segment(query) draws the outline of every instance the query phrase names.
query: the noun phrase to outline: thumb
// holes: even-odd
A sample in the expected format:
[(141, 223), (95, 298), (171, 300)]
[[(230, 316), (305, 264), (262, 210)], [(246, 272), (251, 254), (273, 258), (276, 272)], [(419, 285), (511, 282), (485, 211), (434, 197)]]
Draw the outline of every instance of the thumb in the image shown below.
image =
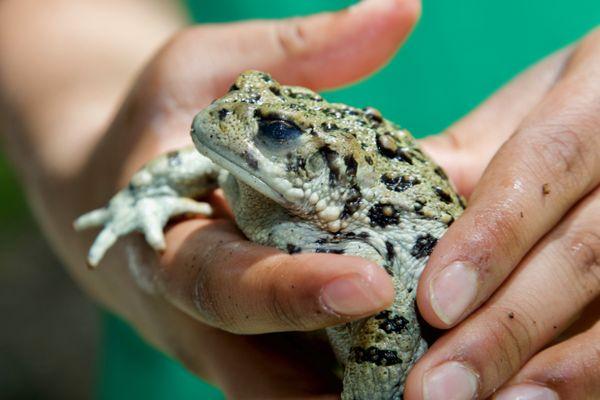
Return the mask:
[[(107, 163), (122, 176), (128, 177), (148, 159), (148, 154), (156, 154), (188, 144), (188, 128), (193, 115), (215, 98), (222, 96), (241, 71), (252, 69), (265, 71), (284, 84), (300, 85), (320, 90), (347, 84), (367, 75), (383, 65), (393, 54), (408, 35), (418, 18), (420, 10), (420, 0), (364, 0), (356, 5), (337, 12), (318, 14), (306, 17), (277, 20), (257, 20), (237, 23), (200, 25), (178, 33), (159, 51), (142, 72), (113, 123), (113, 128), (104, 137), (98, 148), (99, 154), (111, 153), (110, 160), (104, 155), (92, 161), (94, 166), (99, 162)], [(125, 167), (115, 160), (129, 160)], [(120, 131), (131, 132), (124, 137)]]
[(444, 168), (459, 192), (466, 197), (470, 195), (494, 155), (500, 147), (515, 131), (527, 115), (543, 98), (559, 77), (572, 50), (567, 48), (550, 56), (521, 74), (489, 98), (470, 113), (452, 125), (441, 134), (428, 137), (421, 141), (424, 150)]
[[(191, 87), (204, 95), (209, 91), (215, 96), (222, 94), (241, 71), (248, 69), (264, 70), (282, 83), (306, 86), (316, 90), (331, 88), (349, 83), (366, 76), (382, 66), (395, 52), (413, 28), (420, 13), (420, 0), (364, 0), (356, 5), (340, 11), (282, 20), (258, 20), (229, 24), (201, 25), (182, 32), (165, 48), (161, 57), (167, 64), (167, 74), (160, 75), (169, 76), (173, 94), (188, 93)], [(193, 109), (205, 105), (196, 98), (187, 96), (186, 100)]]

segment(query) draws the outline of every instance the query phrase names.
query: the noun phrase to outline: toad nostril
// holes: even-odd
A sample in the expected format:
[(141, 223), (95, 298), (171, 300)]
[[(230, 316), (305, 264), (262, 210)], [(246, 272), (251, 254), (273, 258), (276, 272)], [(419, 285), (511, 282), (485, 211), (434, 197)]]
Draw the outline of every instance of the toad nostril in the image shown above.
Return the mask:
[(231, 112), (232, 111), (225, 108), (223, 108), (219, 110), (218, 113), (219, 120), (223, 121)]

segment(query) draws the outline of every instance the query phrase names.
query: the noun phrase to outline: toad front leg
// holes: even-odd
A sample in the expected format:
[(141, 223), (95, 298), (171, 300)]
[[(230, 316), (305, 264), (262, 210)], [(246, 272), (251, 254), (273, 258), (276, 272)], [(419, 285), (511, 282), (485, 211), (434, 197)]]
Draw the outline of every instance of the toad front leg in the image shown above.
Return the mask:
[(183, 214), (191, 214), (210, 215), (212, 210), (208, 203), (193, 200), (203, 195), (216, 187), (220, 168), (207, 158), (199, 154), (195, 148), (190, 147), (181, 150), (168, 153), (151, 161), (133, 176), (128, 186), (115, 195), (105, 207), (94, 210), (79, 217), (74, 223), (75, 230), (80, 230), (102, 226), (103, 228), (90, 249), (87, 260), (91, 267), (96, 267), (108, 249), (115, 243), (118, 238), (138, 230), (144, 234), (147, 242), (156, 250), (164, 250), (165, 246), (163, 228), (171, 217)]

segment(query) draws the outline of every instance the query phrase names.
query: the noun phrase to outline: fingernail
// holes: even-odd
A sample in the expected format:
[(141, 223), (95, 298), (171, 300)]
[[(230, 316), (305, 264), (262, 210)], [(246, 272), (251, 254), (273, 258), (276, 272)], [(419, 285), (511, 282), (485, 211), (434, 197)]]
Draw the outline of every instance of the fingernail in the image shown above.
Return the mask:
[(329, 283), (323, 287), (321, 294), (321, 301), (325, 308), (338, 314), (352, 316), (365, 315), (383, 307), (388, 304), (390, 299), (393, 298), (393, 287), (389, 279), (380, 271), (377, 273), (373, 270), (381, 267), (375, 266), (367, 266), (361, 275), (356, 274), (339, 278)]
[(437, 316), (445, 323), (450, 325), (456, 322), (464, 313), (469, 306), (475, 301), (478, 288), (478, 284), (477, 273), (474, 265), (466, 262), (455, 262), (442, 269), (432, 280), (430, 286), (430, 302), (433, 309)]
[(447, 362), (430, 370), (424, 375), (423, 382), (423, 395), (425, 400), (470, 400), (474, 398), (477, 392), (478, 380), (474, 372), (460, 363), (452, 361), (453, 362)]
[(494, 398), (496, 400), (559, 400), (559, 397), (556, 392), (548, 388), (532, 384), (521, 384), (510, 387), (499, 392)]

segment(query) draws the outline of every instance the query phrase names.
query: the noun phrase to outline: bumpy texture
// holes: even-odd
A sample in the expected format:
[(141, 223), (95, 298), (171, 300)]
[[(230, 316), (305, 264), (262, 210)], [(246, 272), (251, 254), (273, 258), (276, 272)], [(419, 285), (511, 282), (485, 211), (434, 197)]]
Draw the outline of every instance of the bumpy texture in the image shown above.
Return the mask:
[(170, 216), (183, 213), (210, 214), (210, 206), (191, 200), (216, 186), (217, 177), (234, 212), (238, 226), (250, 240), (290, 252), (323, 252), (363, 256), (381, 265), (393, 278), (396, 296), (391, 308), (363, 320), (327, 329), (328, 336), (341, 363), (345, 366), (342, 399), (401, 399), (407, 371), (425, 351), (427, 345), (421, 336), (414, 303), (417, 280), (438, 239), (464, 208), (463, 200), (454, 192), (443, 171), (422, 153), (409, 133), (383, 118), (379, 112), (371, 108), (360, 109), (324, 101), (321, 96), (305, 88), (280, 85), (267, 74), (250, 70), (240, 75), (228, 93), (200, 112), (194, 119), (191, 134), (198, 153), (192, 148), (168, 154), (152, 162), (135, 175), (130, 185), (114, 197), (107, 207), (88, 213), (76, 221), (77, 229), (103, 225), (104, 229), (90, 250), (89, 263), (94, 266), (118, 236), (137, 230), (144, 232), (149, 243), (156, 249), (164, 248), (162, 229)]

